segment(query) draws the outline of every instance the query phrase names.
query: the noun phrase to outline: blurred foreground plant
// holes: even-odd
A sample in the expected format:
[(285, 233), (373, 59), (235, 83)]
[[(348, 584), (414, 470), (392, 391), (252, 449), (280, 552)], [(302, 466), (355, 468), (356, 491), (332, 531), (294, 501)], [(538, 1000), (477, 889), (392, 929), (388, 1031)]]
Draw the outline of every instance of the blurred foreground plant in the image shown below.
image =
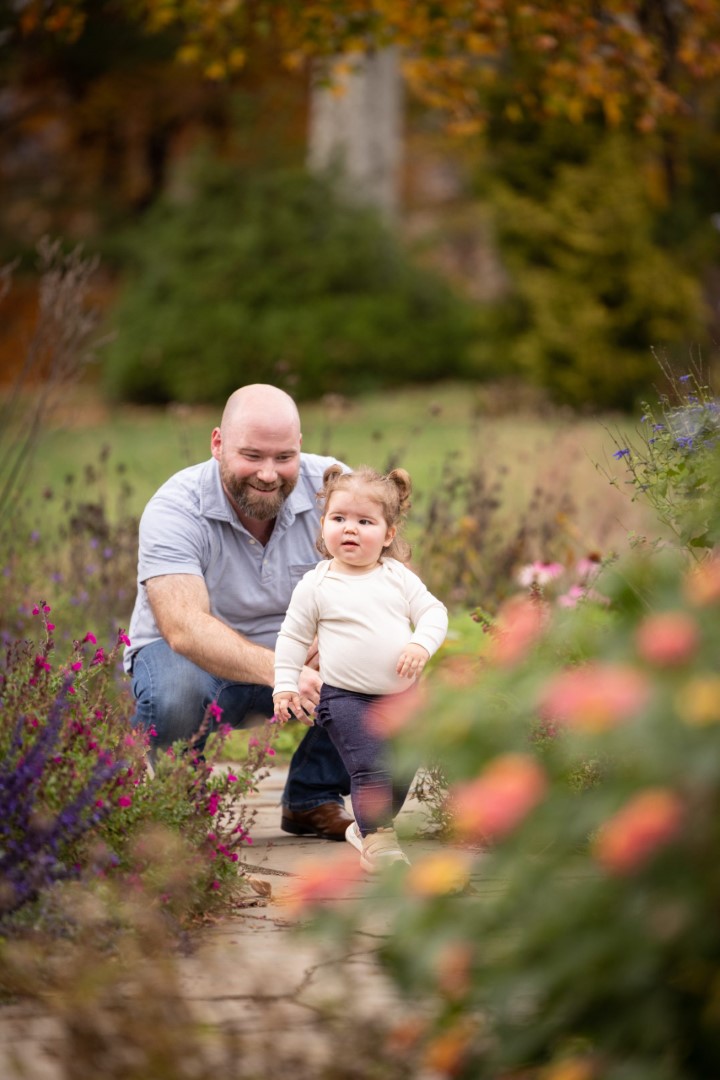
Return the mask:
[[(720, 1074), (720, 1030), (716, 1010), (720, 970), (720, 873), (716, 856), (720, 839), (720, 678), (717, 672), (717, 643), (720, 638), (720, 548), (692, 556), (688, 545), (641, 543), (610, 565), (593, 582), (608, 602), (557, 608), (540, 595), (510, 598), (490, 621), (473, 654), (440, 656), (428, 682), (428, 706), (395, 737), (400, 760), (434, 760), (447, 780), (453, 843), (395, 871), (370, 891), (370, 904), (305, 902), (319, 929), (350, 938), (366, 931), (373, 903), (382, 895), (388, 926), (379, 953), (395, 984), (419, 1010), (414, 1046), (439, 1076), (502, 1080), (703, 1080)], [(720, 522), (720, 452), (704, 440), (702, 503), (710, 537)], [(679, 535), (692, 543), (695, 502), (690, 485), (687, 502), (678, 501)], [(689, 473), (671, 475), (682, 486)]]

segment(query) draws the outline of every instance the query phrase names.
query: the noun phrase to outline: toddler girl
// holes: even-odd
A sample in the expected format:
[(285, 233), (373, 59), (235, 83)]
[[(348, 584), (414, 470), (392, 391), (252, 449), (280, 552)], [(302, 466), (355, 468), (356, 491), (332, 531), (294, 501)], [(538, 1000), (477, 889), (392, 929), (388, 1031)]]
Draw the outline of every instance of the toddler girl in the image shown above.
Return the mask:
[(408, 861), (399, 844), (391, 822), (407, 796), (409, 784), (394, 783), (387, 767), (385, 741), (374, 732), (367, 718), (373, 710), (402, 707), (396, 695), (408, 692), (447, 633), (447, 610), (400, 560), (409, 558), (409, 547), (397, 532), (410, 506), (411, 480), (406, 470), (396, 469), (384, 476), (364, 466), (349, 474), (334, 464), (325, 471), (320, 496), (324, 506), (318, 550), (327, 558), (304, 576), (295, 589), (276, 644), (274, 704), (277, 718), (304, 717), (298, 694), (298, 679), (309, 649), (317, 634), (322, 689), (315, 722), (326, 728), (351, 777), (351, 799), (356, 820), (347, 830), (346, 839), (361, 852), (361, 866), (372, 873), (389, 862)]

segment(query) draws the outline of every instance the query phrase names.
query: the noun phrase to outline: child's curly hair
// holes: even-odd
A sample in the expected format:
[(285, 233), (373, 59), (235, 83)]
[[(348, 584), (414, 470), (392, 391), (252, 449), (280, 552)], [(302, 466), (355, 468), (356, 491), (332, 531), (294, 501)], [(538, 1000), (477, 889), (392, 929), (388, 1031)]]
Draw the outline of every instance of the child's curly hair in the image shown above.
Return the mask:
[[(323, 476), (323, 487), (317, 497), (326, 508), (331, 495), (338, 490), (366, 489), (368, 497), (377, 502), (388, 527), (395, 526), (398, 530), (389, 546), (383, 552), (383, 557), (390, 557), (406, 562), (410, 559), (411, 549), (406, 540), (398, 534), (411, 506), (412, 483), (409, 474), (403, 469), (397, 468), (384, 475), (369, 467), (364, 465), (351, 472), (345, 472), (339, 464), (333, 464), (326, 469)], [(316, 542), (317, 550), (325, 557), (330, 557), (321, 533)]]

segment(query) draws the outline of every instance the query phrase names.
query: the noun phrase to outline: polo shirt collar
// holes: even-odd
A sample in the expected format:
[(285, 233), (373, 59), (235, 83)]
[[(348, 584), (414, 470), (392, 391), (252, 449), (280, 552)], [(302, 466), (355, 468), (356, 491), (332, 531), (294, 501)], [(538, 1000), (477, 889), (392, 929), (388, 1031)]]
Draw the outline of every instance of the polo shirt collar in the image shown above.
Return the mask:
[[(211, 458), (205, 464), (200, 485), (200, 508), (202, 515), (208, 518), (226, 521), (237, 524), (237, 518), (227, 498), (221, 482), (219, 464), (215, 458)], [(313, 509), (315, 505), (302, 482), (303, 472), (303, 461), (301, 455), (301, 467), (298, 483), (282, 508), (277, 524), (286, 527), (292, 523), (297, 515)]]

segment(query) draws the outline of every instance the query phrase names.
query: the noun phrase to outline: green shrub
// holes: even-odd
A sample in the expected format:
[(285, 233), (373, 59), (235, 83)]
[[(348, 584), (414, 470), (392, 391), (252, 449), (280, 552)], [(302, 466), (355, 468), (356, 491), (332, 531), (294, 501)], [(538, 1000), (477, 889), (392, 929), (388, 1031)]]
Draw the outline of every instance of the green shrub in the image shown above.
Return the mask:
[(106, 386), (114, 398), (150, 402), (220, 402), (241, 383), (256, 381), (280, 382), (300, 397), (316, 397), (327, 391), (350, 392), (465, 373), (473, 326), (471, 311), (437, 275), (413, 265), (393, 234), (371, 210), (347, 207), (336, 197), (331, 181), (300, 172), (280, 171), (265, 175), (246, 174), (214, 163), (200, 168), (191, 182), (193, 195), (182, 201), (166, 197), (144, 218), (142, 226), (124, 244), (127, 284), (114, 316), (118, 333), (106, 360)]
[(555, 400), (577, 406), (591, 402), (595, 408), (630, 408), (644, 391), (654, 374), (653, 348), (682, 346), (684, 351), (705, 338), (704, 313), (699, 282), (683, 264), (680, 255), (660, 245), (656, 238), (659, 213), (650, 203), (640, 161), (620, 138), (601, 137), (595, 151), (579, 162), (563, 163), (539, 189), (524, 190), (519, 182), (499, 182), (493, 191), (499, 244), (513, 281), (512, 307), (516, 320), (507, 344), (508, 366), (549, 391)]

